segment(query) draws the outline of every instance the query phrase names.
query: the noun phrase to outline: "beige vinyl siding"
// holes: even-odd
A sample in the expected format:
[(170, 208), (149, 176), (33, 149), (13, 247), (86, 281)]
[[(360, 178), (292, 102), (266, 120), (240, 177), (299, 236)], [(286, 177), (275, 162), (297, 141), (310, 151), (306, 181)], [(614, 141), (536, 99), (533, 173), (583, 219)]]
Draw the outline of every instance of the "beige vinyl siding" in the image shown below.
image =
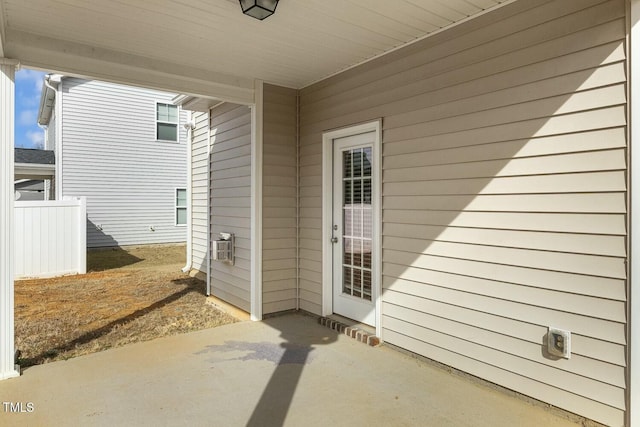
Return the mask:
[(187, 226), (176, 226), (176, 188), (187, 188), (187, 155), (186, 132), (182, 125), (186, 120), (186, 111), (181, 111), (178, 126), (179, 142), (156, 141), (156, 102), (170, 103), (175, 94), (91, 80), (64, 78), (58, 87), (62, 97), (62, 113), (55, 112), (61, 119), (57, 124), (62, 126), (62, 153), (57, 154), (62, 172), (62, 196), (85, 196), (87, 200), (87, 247), (95, 247), (186, 242)]
[[(620, 0), (520, 1), (304, 89), (300, 92), (300, 308), (321, 313), (321, 217), (322, 131), (383, 118), (383, 279), (382, 328), (383, 340), (607, 425), (623, 425), (625, 411), (626, 297), (626, 106), (625, 3)], [(543, 339), (549, 326), (571, 330), (573, 356), (568, 360), (555, 360), (544, 353)]]
[(235, 264), (232, 266), (222, 262), (211, 261), (210, 281), (212, 294), (246, 311), (250, 311), (251, 271), (251, 115), (249, 107), (226, 103), (210, 110), (210, 202), (211, 240), (217, 239), (220, 232), (235, 233)]
[(192, 200), (191, 209), (192, 231), (192, 268), (206, 273), (207, 267), (207, 242), (208, 186), (209, 173), (208, 169), (209, 159), (208, 153), (209, 137), (209, 114), (194, 112), (192, 117), (196, 127), (193, 131), (193, 136), (191, 156), (192, 178)]
[(263, 226), (262, 262), (263, 270), (263, 314), (293, 309), (297, 308), (297, 219), (297, 90), (265, 84), (263, 92), (264, 105), (263, 146), (263, 216), (262, 220)]

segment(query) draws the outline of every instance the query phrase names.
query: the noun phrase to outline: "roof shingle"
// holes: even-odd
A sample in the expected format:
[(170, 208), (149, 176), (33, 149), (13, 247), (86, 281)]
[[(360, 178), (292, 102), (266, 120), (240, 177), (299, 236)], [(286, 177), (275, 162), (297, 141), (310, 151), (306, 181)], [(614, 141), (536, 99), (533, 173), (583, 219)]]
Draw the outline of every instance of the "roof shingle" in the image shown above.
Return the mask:
[(55, 164), (55, 156), (54, 151), (50, 150), (30, 149), (18, 148), (14, 148), (15, 163), (18, 164), (20, 163), (35, 164), (51, 165)]

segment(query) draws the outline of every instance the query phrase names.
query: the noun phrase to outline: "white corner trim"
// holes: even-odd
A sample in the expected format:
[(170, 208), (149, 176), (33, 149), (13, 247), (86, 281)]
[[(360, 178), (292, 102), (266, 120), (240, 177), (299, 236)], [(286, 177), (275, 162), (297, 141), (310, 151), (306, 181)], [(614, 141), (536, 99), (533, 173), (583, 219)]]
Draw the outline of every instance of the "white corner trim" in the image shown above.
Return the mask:
[(263, 311), (262, 304), (262, 177), (263, 155), (263, 82), (256, 79), (254, 90), (255, 97), (254, 104), (251, 108), (251, 229), (251, 319), (255, 321), (262, 320)]
[(14, 335), (15, 326), (14, 321), (14, 221), (14, 130), (15, 64), (7, 64), (0, 61), (0, 380), (18, 376), (19, 372), (14, 363), (15, 340)]
[(376, 290), (376, 335), (382, 340), (382, 277), (381, 273), (382, 227), (382, 192), (380, 187), (382, 182), (382, 120), (374, 121), (329, 131), (323, 133), (322, 150), (322, 315), (327, 316), (333, 314), (333, 258), (332, 254), (333, 248), (331, 241), (333, 234), (332, 230), (333, 220), (333, 143), (334, 139), (375, 131), (374, 148), (374, 158), (373, 179), (378, 185), (374, 190), (373, 198), (377, 208), (373, 210), (373, 246), (376, 250), (372, 261), (372, 276), (374, 281), (373, 285)]
[(640, 426), (640, 51), (640, 0), (630, 0), (629, 54), (630, 60), (629, 68), (630, 104), (629, 142), (630, 160), (629, 171), (630, 175), (629, 196), (630, 200), (629, 213), (630, 252), (628, 256), (629, 285), (629, 305), (628, 309), (629, 317), (628, 382), (628, 414), (627, 414), (629, 426), (636, 427)]

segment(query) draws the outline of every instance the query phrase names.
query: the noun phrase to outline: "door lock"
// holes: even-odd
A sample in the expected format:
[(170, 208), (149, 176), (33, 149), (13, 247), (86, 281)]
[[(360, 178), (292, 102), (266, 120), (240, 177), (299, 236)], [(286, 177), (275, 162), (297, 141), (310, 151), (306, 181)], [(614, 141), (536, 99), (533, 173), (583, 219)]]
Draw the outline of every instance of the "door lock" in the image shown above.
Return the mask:
[(331, 242), (335, 244), (338, 243), (339, 239), (337, 237), (333, 237), (331, 240)]

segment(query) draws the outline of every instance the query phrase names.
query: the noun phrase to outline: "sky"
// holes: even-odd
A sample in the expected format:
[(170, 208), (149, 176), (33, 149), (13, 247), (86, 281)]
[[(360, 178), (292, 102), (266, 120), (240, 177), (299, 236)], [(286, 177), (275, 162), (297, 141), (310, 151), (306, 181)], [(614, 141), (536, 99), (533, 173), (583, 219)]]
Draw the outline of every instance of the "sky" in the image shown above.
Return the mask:
[(15, 80), (15, 147), (26, 148), (43, 148), (44, 132), (37, 124), (37, 117), (40, 99), (40, 95), (43, 82), (43, 77), (47, 73), (28, 69), (21, 69), (16, 73)]

